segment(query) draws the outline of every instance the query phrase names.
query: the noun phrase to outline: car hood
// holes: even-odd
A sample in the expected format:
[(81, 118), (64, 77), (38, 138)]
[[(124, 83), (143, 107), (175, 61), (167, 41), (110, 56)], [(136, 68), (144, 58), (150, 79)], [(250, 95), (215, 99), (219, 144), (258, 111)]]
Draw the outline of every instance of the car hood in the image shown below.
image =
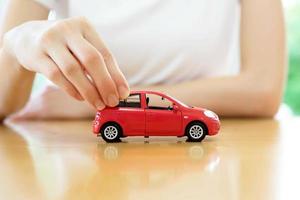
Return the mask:
[(193, 107), (189, 109), (193, 110), (203, 112), (206, 110), (208, 110), (203, 108), (197, 107)]

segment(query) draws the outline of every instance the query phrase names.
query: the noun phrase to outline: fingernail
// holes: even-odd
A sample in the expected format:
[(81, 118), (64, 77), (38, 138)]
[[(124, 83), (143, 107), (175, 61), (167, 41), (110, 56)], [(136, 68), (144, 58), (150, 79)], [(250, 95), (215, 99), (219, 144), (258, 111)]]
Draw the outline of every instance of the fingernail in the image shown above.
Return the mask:
[(99, 110), (102, 110), (105, 106), (101, 100), (97, 100), (95, 103), (95, 107)]
[(129, 95), (129, 89), (128, 88), (124, 86), (120, 86), (118, 89), (119, 94), (121, 99), (124, 99), (128, 97)]
[(109, 105), (109, 106), (113, 107), (117, 105), (119, 102), (118, 98), (114, 95), (112, 94), (110, 94), (107, 99), (107, 101)]

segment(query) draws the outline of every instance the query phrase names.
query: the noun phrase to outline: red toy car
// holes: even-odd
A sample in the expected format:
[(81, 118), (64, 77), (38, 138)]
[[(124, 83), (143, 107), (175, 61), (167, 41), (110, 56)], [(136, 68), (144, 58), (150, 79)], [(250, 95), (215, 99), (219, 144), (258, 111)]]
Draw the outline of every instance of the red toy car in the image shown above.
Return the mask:
[(101, 135), (106, 142), (119, 142), (121, 137), (132, 136), (142, 136), (146, 137), (153, 136), (187, 136), (189, 141), (200, 142), (204, 139), (206, 135), (213, 135), (217, 134), (220, 128), (220, 122), (218, 116), (213, 112), (205, 109), (188, 106), (177, 100), (167, 95), (158, 92), (148, 91), (132, 91), (128, 98), (120, 101), (119, 105), (115, 107), (107, 107), (103, 110), (97, 112), (93, 125), (93, 132), (98, 135)]

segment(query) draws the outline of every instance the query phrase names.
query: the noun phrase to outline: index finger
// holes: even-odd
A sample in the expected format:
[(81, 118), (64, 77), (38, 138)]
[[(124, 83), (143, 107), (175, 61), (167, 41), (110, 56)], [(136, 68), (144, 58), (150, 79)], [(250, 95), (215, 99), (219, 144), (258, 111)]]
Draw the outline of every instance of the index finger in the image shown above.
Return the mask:
[(98, 34), (94, 29), (93, 27), (88, 27), (86, 31), (84, 33), (84, 38), (96, 48), (102, 56), (107, 67), (107, 69), (115, 83), (117, 87), (119, 95), (120, 98), (123, 99), (127, 98), (129, 94), (130, 89), (128, 83), (120, 69), (118, 64), (116, 60), (112, 54), (101, 39)]

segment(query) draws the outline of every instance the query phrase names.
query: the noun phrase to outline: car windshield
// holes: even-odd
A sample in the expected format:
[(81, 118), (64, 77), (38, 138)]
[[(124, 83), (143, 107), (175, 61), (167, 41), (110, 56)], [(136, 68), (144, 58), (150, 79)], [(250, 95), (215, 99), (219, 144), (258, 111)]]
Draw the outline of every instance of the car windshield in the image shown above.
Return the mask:
[(177, 99), (173, 97), (169, 97), (170, 99), (176, 102), (182, 106), (184, 107), (193, 108), (193, 107), (183, 103)]

